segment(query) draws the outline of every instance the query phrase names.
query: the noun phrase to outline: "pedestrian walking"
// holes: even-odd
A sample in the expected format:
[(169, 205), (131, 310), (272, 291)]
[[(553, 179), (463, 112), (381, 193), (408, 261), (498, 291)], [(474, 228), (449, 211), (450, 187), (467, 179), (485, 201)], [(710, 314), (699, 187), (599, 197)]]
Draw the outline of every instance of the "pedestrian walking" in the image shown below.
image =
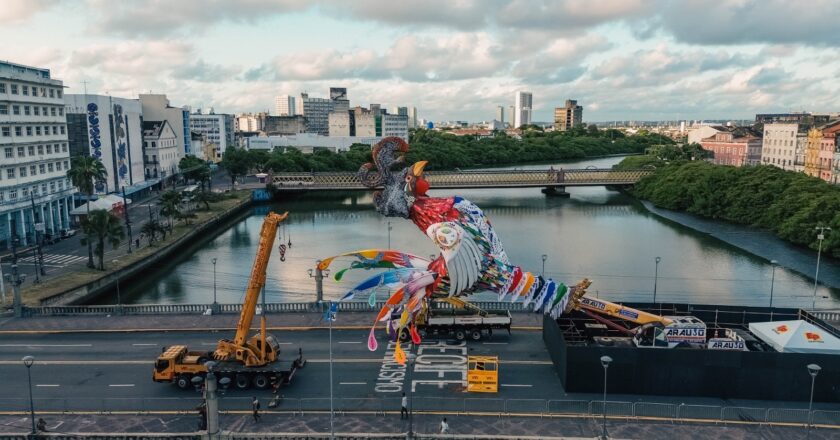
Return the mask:
[(408, 418), (408, 411), (407, 406), (408, 406), (406, 394), (403, 391), (402, 395), (401, 406), (401, 419), (406, 418)]
[(447, 422), (447, 419), (444, 417), (440, 425), (440, 434), (448, 434), (449, 430), (449, 426)]
[(253, 397), (252, 405), (253, 417), (255, 421), (255, 422), (259, 422), (261, 417), (259, 413), (260, 407), (260, 403), (257, 397)]

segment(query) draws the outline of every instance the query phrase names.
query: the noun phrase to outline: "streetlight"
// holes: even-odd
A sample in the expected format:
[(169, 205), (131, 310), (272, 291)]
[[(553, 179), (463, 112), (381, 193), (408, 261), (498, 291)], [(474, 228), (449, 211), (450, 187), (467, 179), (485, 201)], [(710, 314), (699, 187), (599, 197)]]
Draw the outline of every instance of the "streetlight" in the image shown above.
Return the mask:
[(655, 258), (655, 276), (653, 294), (653, 303), (656, 304), (657, 285), (658, 279), (658, 266), (661, 260), (661, 257), (657, 256)]
[(818, 250), (818, 257), (816, 265), (816, 269), (815, 278), (813, 299), (812, 306), (812, 310), (816, 309), (815, 308), (816, 296), (818, 281), (819, 270), (821, 253), (822, 242), (825, 237), (824, 233), (826, 230), (831, 231), (831, 227), (822, 226), (818, 226), (814, 229), (820, 231), (817, 237), (819, 241)]
[(413, 392), (412, 379), (411, 379), (413, 367), (416, 359), (416, 355), (412, 352), (413, 348), (413, 344), (412, 344), (407, 355), (407, 367), (408, 371), (407, 378), (407, 385), (409, 389), (409, 409), (409, 424), (408, 437), (409, 439), (413, 438)]
[(602, 409), (603, 415), (603, 424), (602, 439), (607, 440), (606, 419), (606, 407), (607, 385), (607, 373), (609, 364), (614, 360), (609, 356), (604, 355), (600, 359), (601, 363), (604, 369), (604, 380), (603, 401), (603, 405)]
[(775, 271), (777, 264), (778, 266), (778, 261), (776, 260), (772, 260), (770, 261), (772, 268), (771, 284), (770, 295), (770, 302), (769, 306), (772, 310), (773, 296), (774, 289)]
[(391, 221), (389, 221), (387, 222), (388, 240), (388, 248), (390, 251), (391, 247), (391, 232), (392, 228)]
[(211, 261), (213, 266), (213, 304), (211, 309), (214, 314), (219, 313), (218, 309), (219, 307), (217, 301), (217, 291), (216, 274), (216, 270), (217, 258), (213, 257)]
[(329, 367), (330, 387), (329, 385), (330, 393), (330, 438), (334, 439), (334, 417), (333, 394), (333, 363), (332, 340), (332, 322), (335, 318), (332, 312), (332, 304), (329, 302), (320, 301), (321, 306), (323, 311), (325, 304), (327, 309), (324, 315), (329, 324)]
[(545, 267), (545, 263), (547, 259), (548, 256), (546, 254), (542, 254), (541, 258), (542, 262), (542, 267), (541, 276), (544, 277)]
[(808, 420), (807, 435), (810, 439), (810, 433), (812, 422), (812, 408), (814, 389), (815, 379), (822, 368), (816, 364), (810, 364), (806, 366), (811, 378), (811, 389), (809, 403), (808, 416)]
[(31, 367), (34, 362), (34, 356), (26, 356), (21, 359), (23, 363), (27, 369), (27, 373), (29, 389), (30, 410), (31, 428), (31, 435), (35, 435), (36, 431), (35, 427), (34, 412), (34, 406), (32, 393), (31, 376)]

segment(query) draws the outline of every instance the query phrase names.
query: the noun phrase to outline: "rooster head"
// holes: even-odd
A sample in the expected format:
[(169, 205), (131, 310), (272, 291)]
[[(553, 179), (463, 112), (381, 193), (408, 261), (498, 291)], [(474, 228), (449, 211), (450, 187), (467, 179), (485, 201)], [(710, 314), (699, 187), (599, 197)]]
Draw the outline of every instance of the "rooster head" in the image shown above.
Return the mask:
[(403, 139), (396, 137), (387, 137), (372, 147), (372, 155), (374, 163), (367, 163), (361, 166), (357, 174), (362, 183), (369, 188), (383, 188), (374, 193), (374, 204), (378, 212), (385, 216), (409, 218), (411, 207), (418, 196), (424, 197), (430, 186), (423, 176), (423, 172), (427, 162), (421, 161), (400, 170), (393, 169), (404, 162), (404, 155), (409, 149), (408, 145)]

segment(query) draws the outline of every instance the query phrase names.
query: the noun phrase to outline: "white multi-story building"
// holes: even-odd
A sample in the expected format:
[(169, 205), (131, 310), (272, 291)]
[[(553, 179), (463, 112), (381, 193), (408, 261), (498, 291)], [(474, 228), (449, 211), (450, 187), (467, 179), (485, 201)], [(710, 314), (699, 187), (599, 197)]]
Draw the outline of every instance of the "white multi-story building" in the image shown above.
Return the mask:
[(310, 98), (307, 93), (301, 93), (301, 108), (303, 116), (306, 118), (306, 132), (318, 134), (325, 136), (329, 136), (329, 113), (333, 111), (334, 101), (330, 99), (322, 98)]
[(417, 111), (416, 107), (409, 107), (407, 117), (408, 115), (408, 128), (413, 129), (418, 127)]
[(155, 182), (146, 183), (143, 166), (142, 121), (143, 117), (141, 104), (138, 100), (113, 97), (105, 95), (66, 94), (65, 102), (71, 156), (91, 155), (101, 161), (107, 173), (107, 178), (94, 184), (95, 194), (102, 195), (121, 191), (124, 187), (127, 195), (146, 188)]
[(353, 114), (355, 125), (355, 131), (354, 135), (358, 137), (376, 137), (376, 118), (372, 112), (361, 108), (355, 108)]
[(386, 114), (382, 116), (382, 137), (387, 137), (394, 136), (399, 137), (408, 142), (408, 116)]
[(188, 106), (179, 107), (171, 106), (169, 101), (165, 94), (140, 94), (139, 98), (142, 108), (142, 115), (145, 120), (156, 121), (161, 121), (166, 120), (176, 134), (179, 146), (184, 155), (196, 154), (191, 144), (190, 121), (190, 110)]
[(190, 129), (205, 136), (207, 144), (212, 144), (215, 152), (215, 157), (208, 157), (207, 160), (220, 161), (225, 150), (230, 146), (234, 146), (234, 116), (227, 114), (215, 114), (212, 109), (209, 114), (194, 113), (190, 115)]
[(806, 133), (799, 133), (799, 125), (795, 123), (772, 123), (764, 125), (764, 132), (761, 153), (761, 164), (770, 165), (789, 170), (802, 171), (804, 168), (804, 153), (807, 142), (807, 138)]
[(514, 124), (514, 128), (517, 128), (523, 125), (531, 124), (532, 120), (532, 93), (523, 91), (517, 91), (515, 99)]
[(329, 112), (328, 118), (329, 124), (329, 136), (334, 137), (338, 136), (342, 137), (351, 136), (351, 131), (350, 115), (349, 111), (337, 112), (339, 111)]
[(244, 113), (236, 116), (235, 123), (235, 130), (238, 131), (252, 132), (263, 131), (265, 127), (265, 122), (267, 115), (264, 113), (251, 114), (253, 113)]
[(503, 125), (505, 121), (504, 111), (504, 107), (502, 106), (498, 106), (497, 105), (496, 110), (495, 120), (499, 121)]
[(62, 81), (51, 78), (49, 70), (0, 61), (0, 246), (11, 247), (12, 224), (20, 245), (32, 244), (36, 237), (35, 232), (36, 228), (46, 234), (54, 234), (69, 227), (69, 211), (72, 207), (72, 195), (75, 191), (66, 176), (70, 163)]
[(275, 115), (280, 116), (296, 116), (296, 102), (294, 96), (286, 95), (280, 95), (275, 98)]
[(143, 121), (144, 152), (145, 174), (146, 178), (151, 179), (158, 179), (165, 181), (178, 173), (179, 160), (185, 156), (179, 150), (177, 136), (168, 121)]

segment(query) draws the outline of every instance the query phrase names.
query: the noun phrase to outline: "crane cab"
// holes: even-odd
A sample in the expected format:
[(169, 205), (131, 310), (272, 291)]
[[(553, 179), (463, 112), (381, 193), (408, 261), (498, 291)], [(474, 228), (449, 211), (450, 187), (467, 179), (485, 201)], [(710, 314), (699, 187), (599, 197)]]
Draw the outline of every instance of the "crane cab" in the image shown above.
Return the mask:
[(211, 359), (207, 352), (199, 352), (189, 351), (186, 345), (175, 345), (164, 349), (160, 356), (156, 359), (153, 374), (153, 380), (156, 382), (174, 382), (181, 388), (187, 388), (190, 384), (188, 380), (181, 381), (179, 378), (193, 375), (206, 373), (207, 369), (204, 363)]

